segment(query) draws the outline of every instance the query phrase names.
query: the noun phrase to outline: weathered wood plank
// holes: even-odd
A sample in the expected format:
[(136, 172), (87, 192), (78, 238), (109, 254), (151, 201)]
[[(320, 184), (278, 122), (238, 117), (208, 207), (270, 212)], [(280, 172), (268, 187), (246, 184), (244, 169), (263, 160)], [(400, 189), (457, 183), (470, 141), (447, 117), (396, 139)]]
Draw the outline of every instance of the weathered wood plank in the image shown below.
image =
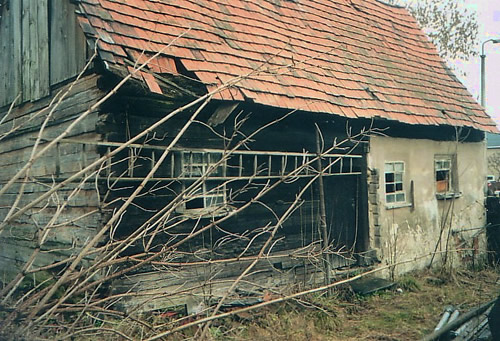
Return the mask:
[(30, 47), (31, 35), (32, 31), (31, 28), (33, 19), (32, 18), (33, 13), (32, 8), (36, 6), (36, 2), (33, 2), (29, 0), (22, 0), (22, 30), (21, 28), (22, 36), (22, 85), (23, 101), (29, 101), (32, 96), (32, 86), (30, 78), (30, 75), (32, 75), (32, 64)]
[[(20, 65), (21, 61), (21, 45), (22, 1), (16, 1), (9, 5), (9, 10), (4, 10), (3, 17), (0, 24), (0, 35), (3, 39), (0, 39), (0, 69), (0, 106), (9, 105), (22, 90), (20, 77), (21, 71)], [(0, 117), (4, 116), (0, 114)]]
[[(4, 152), (0, 152), (0, 157), (2, 161), (2, 166), (23, 165), (28, 159), (32, 150), (32, 146), (30, 145), (24, 148), (15, 150), (5, 150)], [(82, 144), (72, 144), (60, 143), (60, 152), (63, 157), (67, 155), (69, 158), (73, 158), (72, 154), (81, 154), (84, 148)], [(93, 145), (85, 145), (85, 151), (89, 159), (93, 159), (99, 155), (97, 146)], [(78, 138), (81, 138), (92, 141), (100, 137), (93, 133), (85, 133), (87, 134), (78, 135)], [(46, 154), (42, 156), (41, 160), (51, 159), (51, 158), (55, 157), (55, 147), (46, 152)], [(86, 164), (89, 163), (88, 159)], [(44, 160), (39, 162), (45, 162)]]
[[(1, 150), (9, 151), (21, 149), (28, 147), (33, 144), (33, 142), (38, 136), (38, 129), (31, 129), (28, 131), (21, 135), (20, 133), (9, 138), (1, 142)], [(68, 135), (68, 137), (72, 137), (79, 136), (83, 134), (92, 133), (95, 131), (95, 127), (97, 120), (98, 113), (94, 112), (85, 120), (84, 120), (72, 130)], [(70, 125), (72, 121), (78, 114), (73, 117), (64, 118), (64, 122), (51, 122), (44, 131), (43, 137), (47, 139), (53, 139), (57, 137)]]
[(75, 13), (76, 5), (68, 1), (61, 2), (60, 0), (51, 0), (51, 41), (50, 82), (53, 85), (66, 80), (78, 74), (83, 68), (85, 64), (86, 54), (86, 42), (82, 31), (77, 22)]
[[(64, 226), (50, 229), (47, 237), (44, 249), (50, 250), (54, 245), (58, 248), (65, 248), (74, 247), (79, 248), (85, 245), (88, 241), (94, 237), (96, 233), (95, 229)], [(2, 238), (12, 240), (13, 244), (23, 240), (34, 241), (36, 237), (36, 231), (34, 223), (30, 224), (17, 224), (10, 226), (8, 235), (0, 237), (0, 241)]]
[[(87, 207), (80, 207), (73, 209), (62, 210), (59, 215), (54, 224), (58, 225), (59, 224), (65, 225), (68, 229), (75, 228), (82, 228), (95, 229), (100, 227), (101, 219), (100, 207), (85, 206)], [(47, 207), (32, 214), (23, 215), (15, 219), (12, 225), (21, 224), (29, 224), (33, 225), (35, 219), (38, 226), (43, 226), (47, 225), (57, 212), (58, 208), (53, 206), (51, 207)], [(8, 207), (0, 208), (0, 219), (4, 217), (8, 211)]]
[[(43, 136), (45, 132), (48, 128), (52, 128), (65, 125), (65, 127), (60, 129), (60, 134), (64, 131), (69, 124), (80, 116), (81, 111), (79, 111), (75, 108), (71, 110), (71, 115), (62, 115), (63, 117), (53, 120), (49, 120), (45, 127), (44, 133), (42, 135), (42, 139), (46, 140), (50, 138)], [(7, 143), (7, 141), (13, 141), (18, 138), (23, 136), (27, 136), (39, 133), (40, 129), (40, 125), (36, 125), (31, 122), (24, 127), (20, 128), (13, 132), (6, 132), (7, 134), (0, 143)], [(90, 131), (88, 129), (84, 130), (83, 134), (91, 133), (90, 132), (95, 130), (96, 126), (98, 122), (98, 113), (99, 112), (95, 111), (90, 114), (75, 127), (79, 128), (83, 125), (91, 125), (92, 130)], [(75, 130), (71, 130), (69, 135), (75, 136), (78, 135), (82, 135), (79, 133), (75, 133)], [(4, 130), (8, 130), (8, 127), (3, 126)], [(83, 108), (87, 107), (84, 104)], [(1, 153), (4, 150), (0, 150)]]
[[(34, 243), (26, 241), (22, 241), (16, 240), (15, 242), (11, 239), (4, 239), (0, 237), (0, 243), (3, 247), (0, 253), (0, 276), (6, 280), (13, 278), (25, 264), (28, 259), (31, 255), (34, 249)], [(74, 247), (67, 247), (67, 245), (58, 244), (66, 248), (57, 249), (51, 246), (53, 250), (50, 252), (40, 252), (35, 259), (33, 266), (35, 268), (52, 264), (55, 262), (62, 261), (78, 252), (82, 248)], [(84, 259), (83, 263), (88, 263), (92, 259), (90, 256)]]
[[(96, 102), (101, 98), (102, 93), (96, 89), (85, 91), (68, 98), (59, 105), (53, 113), (49, 121), (52, 125), (54, 121), (63, 119), (65, 117), (74, 116), (87, 110)], [(20, 127), (14, 134), (19, 134), (20, 132), (39, 127), (49, 113), (52, 108), (32, 119), (34, 115), (30, 113), (24, 115), (5, 122), (0, 127), (0, 134), (4, 134), (10, 131), (14, 127)]]
[[(123, 298), (117, 306), (121, 309), (126, 310), (141, 307), (141, 311), (147, 311), (183, 305), (187, 306), (188, 313), (192, 313), (196, 306), (208, 298), (218, 298), (224, 296), (228, 288), (238, 276), (221, 275), (204, 283), (200, 281), (190, 282), (189, 277), (185, 277), (185, 281), (173, 284), (169, 281), (173, 279), (175, 273), (163, 272), (158, 271), (154, 287), (150, 287), (141, 285), (140, 276), (136, 277), (125, 286), (121, 287), (121, 279), (116, 281), (112, 285), (114, 293), (127, 292), (132, 288), (137, 295)], [(311, 266), (305, 267), (303, 262), (297, 260), (295, 268), (285, 271), (277, 271), (268, 266), (247, 276), (244, 281), (238, 285), (237, 290), (260, 293), (264, 294), (263, 288), (280, 291), (290, 292), (294, 286), (309, 287), (317, 286), (323, 283), (324, 277), (323, 273), (319, 271), (317, 266)], [(190, 278), (200, 279), (199, 272)], [(187, 290), (187, 294), (178, 294)]]
[(24, 81), (29, 85), (31, 94), (27, 100), (33, 101), (40, 98), (40, 94), (39, 69), (40, 71), (39, 59), (37, 52), (39, 48), (38, 23), (37, 25), (38, 15), (38, 1), (34, 2), (30, 1), (29, 8), (29, 27), (25, 27), (28, 31), (25, 35), (30, 38), (26, 43), (28, 44), (27, 48), (30, 67), (29, 74), (23, 73)]
[(49, 15), (48, 0), (36, 0), (37, 8), (37, 15), (36, 22), (37, 38), (36, 50), (31, 52), (36, 53), (31, 57), (38, 59), (37, 68), (38, 79), (36, 81), (38, 84), (38, 91), (32, 100), (37, 100), (50, 94), (49, 65)]
[(64, 80), (64, 68), (69, 68), (64, 57), (67, 52), (67, 46), (66, 42), (69, 34), (65, 26), (67, 22), (68, 14), (68, 1), (51, 0), (51, 15), (53, 19), (50, 21), (51, 27), (51, 48), (50, 53), (51, 57), (50, 64), (50, 83), (53, 85), (63, 80)]
[[(22, 37), (22, 1), (15, 1), (10, 4), (11, 9), (12, 21), (11, 23), (12, 27), (11, 33), (12, 33), (11, 37), (13, 37), (12, 46), (12, 63), (10, 67), (12, 68), (11, 89), (12, 91), (10, 97), (11, 98), (9, 102), (13, 101), (15, 97), (22, 93)], [(5, 65), (9, 65), (8, 63)], [(0, 106), (2, 105), (0, 102)]]
[[(12, 61), (12, 55), (11, 50), (12, 46), (11, 42), (12, 16), (14, 14), (7, 12), (5, 9), (5, 14), (2, 14), (2, 20), (0, 20), (0, 35), (3, 39), (0, 39), (0, 58), (3, 62), (0, 65), (0, 107), (9, 103), (11, 95), (7, 80), (9, 79), (9, 70), (8, 66)], [(3, 117), (0, 113), (0, 119)]]
[[(40, 110), (49, 105), (51, 98), (45, 98), (35, 102), (27, 102), (15, 107), (13, 111), (6, 122), (26, 115), (30, 115)], [(83, 77), (77, 82), (73, 86), (71, 93), (67, 96), (66, 100), (69, 100), (73, 95), (88, 91), (93, 89), (97, 89), (97, 82), (100, 76), (96, 74), (92, 74), (87, 76)], [(53, 89), (54, 94), (59, 92), (63, 93), (69, 88), (71, 84), (66, 84), (59, 87)], [(0, 112), (0, 116), (3, 116), (8, 109), (8, 107), (3, 107)]]
[[(92, 190), (82, 191), (72, 197), (68, 202), (67, 207), (100, 207), (100, 202), (96, 192)], [(16, 194), (4, 194), (0, 199), (0, 206), (11, 206), (14, 202), (17, 196)], [(24, 193), (22, 199), (22, 203), (20, 204), (27, 203), (33, 201), (39, 197), (41, 193)], [(56, 199), (62, 202), (71, 194), (69, 190), (67, 191), (58, 191), (56, 195), (60, 196)], [(52, 200), (55, 199), (47, 199), (45, 202), (46, 205), (55, 206), (58, 204)], [(41, 202), (37, 207), (45, 207), (44, 202)]]

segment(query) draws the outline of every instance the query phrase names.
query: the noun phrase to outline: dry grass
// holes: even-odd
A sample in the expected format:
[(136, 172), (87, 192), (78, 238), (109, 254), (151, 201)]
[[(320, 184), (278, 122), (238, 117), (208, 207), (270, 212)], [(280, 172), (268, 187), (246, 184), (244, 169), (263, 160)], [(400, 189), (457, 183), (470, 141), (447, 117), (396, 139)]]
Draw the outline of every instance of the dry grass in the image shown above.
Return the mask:
[[(497, 296), (500, 292), (500, 269), (484, 269), (479, 271), (469, 271), (461, 270), (450, 273), (424, 272), (409, 274), (399, 278), (394, 289), (363, 297), (354, 294), (349, 286), (337, 288), (333, 296), (327, 297), (319, 295), (306, 297), (301, 301), (290, 301), (254, 311), (238, 314), (228, 318), (214, 322), (210, 328), (210, 338), (215, 341), (229, 340), (312, 341), (359, 340), (382, 341), (417, 340), (432, 331), (442, 315), (445, 306), (453, 305), (463, 312), (468, 310)], [(117, 330), (138, 340), (143, 339), (144, 335), (140, 328), (132, 323), (106, 324), (108, 331)], [(186, 340), (196, 340), (198, 335), (196, 327), (169, 336), (167, 340), (177, 341)], [(123, 340), (119, 335), (101, 331), (98, 336), (78, 335), (73, 340), (101, 340), (104, 336), (108, 340)], [(168, 322), (168, 318), (154, 315), (143, 317), (157, 324)], [(53, 339), (53, 335), (45, 335), (47, 339)]]
[(354, 295), (346, 288), (339, 289), (334, 297), (309, 297), (308, 301), (321, 308), (306, 308), (302, 303), (288, 303), (260, 311), (253, 314), (222, 321), (212, 327), (211, 333), (214, 340), (338, 340), (377, 340), (381, 341), (416, 340), (431, 332), (439, 320), (446, 305), (454, 305), (462, 311), (466, 311), (494, 297), (499, 294), (499, 270), (487, 269), (479, 271), (462, 271), (450, 273), (423, 272), (406, 275), (398, 280), (398, 286), (402, 291), (396, 289), (379, 293), (368, 297), (361, 297)]

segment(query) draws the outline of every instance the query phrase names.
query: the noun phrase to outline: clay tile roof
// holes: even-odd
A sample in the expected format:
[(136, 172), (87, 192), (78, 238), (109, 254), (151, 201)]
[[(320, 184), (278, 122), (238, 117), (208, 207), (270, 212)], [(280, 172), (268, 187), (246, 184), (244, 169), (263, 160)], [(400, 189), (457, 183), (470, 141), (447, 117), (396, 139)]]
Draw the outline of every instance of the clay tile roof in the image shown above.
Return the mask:
[(241, 100), (250, 99), (260, 104), (335, 114), (349, 118), (381, 118), (410, 124), (429, 125), (441, 124), (466, 126), (486, 131), (496, 131), (495, 125), (462, 84), (446, 69), (435, 48), (419, 28), (415, 20), (405, 9), (388, 5), (376, 0), (106, 0), (80, 0), (80, 22), (88, 39), (100, 38), (98, 47), (101, 58), (116, 69), (129, 72), (131, 66), (159, 53), (151, 62), (146, 73), (142, 73), (142, 78), (152, 92), (161, 92), (151, 74), (180, 72), (176, 66), (184, 68), (205, 84), (208, 92), (240, 75), (245, 78), (215, 98), (226, 100)]

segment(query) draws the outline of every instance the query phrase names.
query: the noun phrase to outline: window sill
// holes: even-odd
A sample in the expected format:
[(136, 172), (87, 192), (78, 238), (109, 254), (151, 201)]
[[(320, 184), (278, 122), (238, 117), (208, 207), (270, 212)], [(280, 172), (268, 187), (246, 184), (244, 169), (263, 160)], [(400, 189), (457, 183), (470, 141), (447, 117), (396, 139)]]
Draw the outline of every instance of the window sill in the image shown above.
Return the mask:
[(387, 210), (401, 208), (407, 207), (411, 207), (413, 205), (410, 203), (395, 203), (393, 204), (386, 204), (386, 208)]
[(436, 196), (437, 200), (445, 200), (459, 198), (463, 195), (462, 194), (461, 192), (456, 192), (458, 193), (436, 193)]

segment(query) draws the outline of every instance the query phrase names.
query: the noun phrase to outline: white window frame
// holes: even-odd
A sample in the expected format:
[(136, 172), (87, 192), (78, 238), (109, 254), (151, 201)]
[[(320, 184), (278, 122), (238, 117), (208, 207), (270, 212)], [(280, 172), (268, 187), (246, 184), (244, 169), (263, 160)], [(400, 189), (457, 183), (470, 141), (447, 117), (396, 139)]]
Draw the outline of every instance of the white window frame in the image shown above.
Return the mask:
[[(185, 201), (182, 208), (182, 212), (187, 212), (201, 214), (206, 214), (223, 213), (221, 209), (227, 206), (226, 187), (224, 183), (216, 180), (208, 179), (204, 179), (196, 190), (185, 196)], [(180, 177), (183, 181), (183, 190), (199, 178), (203, 176), (212, 178), (224, 176), (224, 168), (222, 163), (216, 167), (208, 174), (210, 168), (222, 159), (222, 154), (210, 152), (192, 151), (181, 152), (181, 162)], [(190, 207), (189, 202), (202, 199), (200, 207)]]
[(452, 154), (442, 154), (440, 155), (435, 155), (434, 160), (434, 179), (436, 195), (438, 199), (444, 199), (449, 198), (456, 197), (460, 196), (458, 185), (457, 167), (456, 160), (456, 155)]
[(392, 161), (390, 162), (385, 162), (384, 167), (384, 192), (386, 205), (391, 206), (405, 204), (406, 202), (406, 194), (404, 180), (405, 176), (405, 163), (402, 161)]

